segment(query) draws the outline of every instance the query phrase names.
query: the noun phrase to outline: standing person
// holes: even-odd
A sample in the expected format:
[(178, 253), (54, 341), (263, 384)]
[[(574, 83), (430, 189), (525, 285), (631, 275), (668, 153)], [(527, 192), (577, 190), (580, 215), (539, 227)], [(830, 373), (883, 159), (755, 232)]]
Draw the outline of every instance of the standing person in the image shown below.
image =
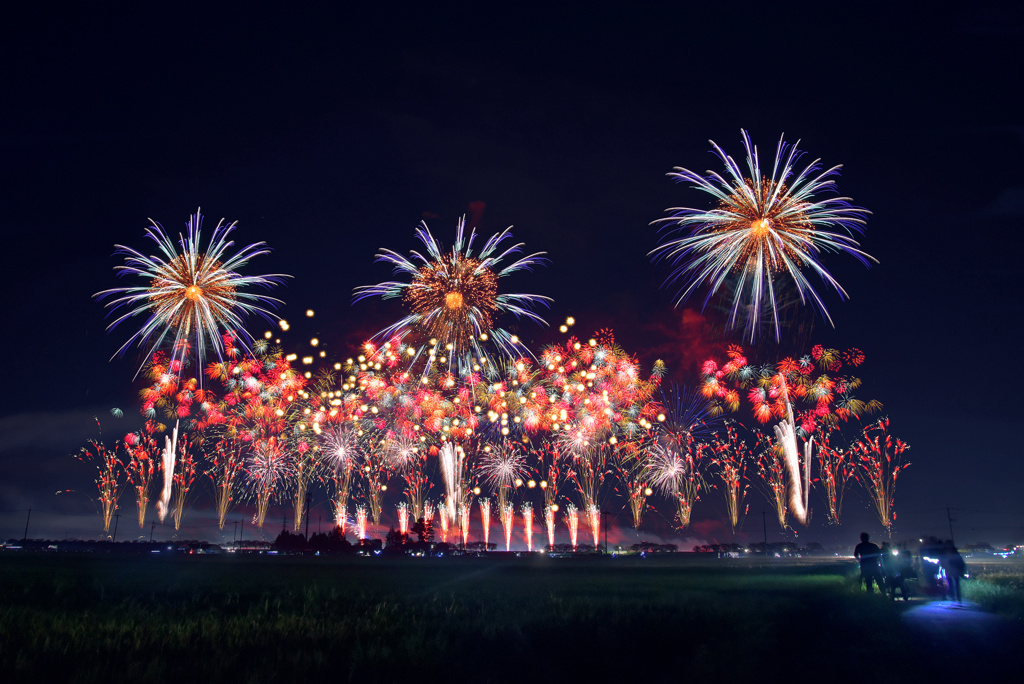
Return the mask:
[(941, 548), (939, 555), (939, 563), (946, 576), (947, 585), (946, 590), (946, 596), (951, 600), (961, 603), (961, 593), (960, 582), (965, 573), (965, 562), (953, 544), (952, 540), (947, 540)]
[(889, 542), (883, 542), (880, 551), (880, 561), (885, 584), (885, 588), (882, 591), (883, 594), (889, 592), (894, 598), (893, 588), (897, 575), (894, 550)]
[(874, 593), (873, 585), (877, 585), (880, 592), (884, 594), (884, 586), (880, 561), (881, 552), (878, 546), (870, 542), (868, 533), (864, 532), (860, 534), (861, 543), (854, 548), (854, 557), (860, 562), (861, 578), (866, 587), (867, 593)]

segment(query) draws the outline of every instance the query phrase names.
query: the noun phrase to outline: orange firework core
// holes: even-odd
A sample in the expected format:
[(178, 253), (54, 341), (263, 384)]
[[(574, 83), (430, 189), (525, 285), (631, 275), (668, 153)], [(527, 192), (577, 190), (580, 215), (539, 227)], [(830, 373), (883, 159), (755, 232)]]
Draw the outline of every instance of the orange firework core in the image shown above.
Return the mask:
[(770, 219), (764, 218), (754, 220), (750, 224), (750, 228), (752, 235), (755, 239), (761, 239), (767, 236), (772, 224)]
[(463, 307), (463, 296), (460, 292), (455, 291), (445, 294), (445, 304), (450, 309), (457, 309)]
[(497, 310), (497, 274), (482, 266), (480, 260), (460, 255), (423, 265), (402, 297), (421, 318), (420, 330), (427, 338), (436, 338), (461, 347), (479, 332), (490, 329), (493, 316)]
[(187, 287), (185, 291), (185, 297), (192, 301), (196, 301), (202, 297), (203, 293), (202, 289), (198, 286), (193, 284)]

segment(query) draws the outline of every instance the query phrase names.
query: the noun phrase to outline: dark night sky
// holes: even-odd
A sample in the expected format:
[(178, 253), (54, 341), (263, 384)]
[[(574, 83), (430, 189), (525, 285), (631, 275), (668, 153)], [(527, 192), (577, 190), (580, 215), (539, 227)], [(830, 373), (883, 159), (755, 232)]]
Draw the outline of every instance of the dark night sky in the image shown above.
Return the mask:
[[(660, 285), (667, 271), (646, 259), (658, 238), (650, 223), (668, 207), (699, 204), (704, 198), (664, 177), (671, 167), (718, 168), (707, 139), (739, 157), (741, 126), (767, 155), (782, 134), (828, 166), (844, 164), (839, 190), (873, 212), (861, 245), (881, 263), (869, 271), (842, 255), (825, 261), (853, 299), (825, 298), (837, 328), (817, 322), (812, 340), (866, 351), (865, 391), (885, 404), (895, 433), (910, 443), (913, 465), (899, 482), (897, 537), (947, 533), (946, 506), (953, 506), (957, 541), (1024, 542), (1023, 468), (1017, 434), (1024, 422), (1014, 392), (1022, 268), (1013, 237), (1024, 222), (1024, 116), (1020, 94), (1024, 11), (974, 3), (957, 10), (798, 11), (771, 4), (758, 10), (654, 9), (434, 12), (254, 12), (247, 6), (186, 14), (163, 6), (132, 12), (92, 5), (59, 9), (36, 2), (0, 17), (4, 104), (0, 108), (2, 266), (7, 279), (5, 391), (0, 396), (0, 536), (20, 536), (26, 509), (34, 510), (32, 536), (95, 535), (90, 470), (68, 456), (96, 432), (92, 417), (117, 406), (134, 415), (136, 356), (107, 362), (128, 333), (105, 333), (105, 312), (90, 295), (116, 285), (114, 243), (143, 247), (148, 216), (177, 232), (198, 205), (210, 221), (239, 220), (236, 241), (266, 241), (275, 251), (251, 263), (249, 273), (291, 273), (283, 316), (296, 323), (295, 344), (316, 332), (338, 358), (388, 321), (395, 309), (350, 301), (352, 288), (389, 277), (373, 256), (381, 246), (405, 252), (416, 247), (411, 230), (425, 214), (435, 235), (450, 245), (456, 220), (474, 200), (487, 203), (481, 226), (487, 233), (510, 225), (529, 251), (547, 251), (551, 266), (511, 280), (515, 289), (554, 297), (550, 323), (574, 314), (584, 335), (606, 325), (647, 363), (664, 354), (676, 383), (695, 382), (687, 363), (722, 336), (695, 337)], [(862, 500), (850, 494), (843, 528), (825, 528), (823, 514), (801, 538), (852, 545), (861, 527), (880, 532)], [(719, 534), (723, 505), (713, 491), (695, 509), (707, 538)], [(754, 495), (746, 534), (759, 539), (761, 500)], [(547, 331), (523, 328), (523, 336), (539, 343), (559, 338)], [(318, 311), (313, 323), (301, 319), (308, 306)]]

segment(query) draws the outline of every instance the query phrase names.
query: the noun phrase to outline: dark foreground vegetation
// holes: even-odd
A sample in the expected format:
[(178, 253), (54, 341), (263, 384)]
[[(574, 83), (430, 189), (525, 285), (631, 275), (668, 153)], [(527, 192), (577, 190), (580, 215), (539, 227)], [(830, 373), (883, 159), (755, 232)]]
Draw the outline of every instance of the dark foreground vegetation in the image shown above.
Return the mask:
[(116, 682), (121, 681), (240, 681), (244, 682), (347, 681), (547, 682), (556, 681), (779, 681), (792, 678), (834, 681), (921, 681), (925, 678), (996, 674), (1014, 662), (1021, 635), (1021, 574), (1013, 569), (990, 571), (994, 581), (972, 580), (964, 592), (1006, 612), (982, 634), (966, 638), (955, 627), (923, 631), (901, 615), (924, 602), (897, 603), (857, 592), (854, 568), (846, 562), (709, 559), (677, 554), (645, 558), (515, 558), (325, 558), (277, 556), (117, 556), (98, 554), (34, 554), (0, 553), (0, 669), (6, 681)]

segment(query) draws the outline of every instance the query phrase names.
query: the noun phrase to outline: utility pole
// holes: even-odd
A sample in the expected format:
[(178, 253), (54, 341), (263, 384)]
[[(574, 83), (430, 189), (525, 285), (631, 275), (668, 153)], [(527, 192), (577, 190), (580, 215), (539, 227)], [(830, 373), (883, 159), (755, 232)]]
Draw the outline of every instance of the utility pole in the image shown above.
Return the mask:
[(766, 516), (766, 512), (762, 510), (762, 514), (764, 537), (764, 554), (767, 558), (768, 551), (767, 550), (767, 537)]
[(152, 543), (155, 527), (157, 523), (155, 520), (151, 522), (151, 530), (150, 543), (151, 541)]
[(237, 535), (238, 529), (238, 521), (234, 521), (233, 542), (235, 541)]
[[(954, 539), (952, 523), (954, 521), (951, 516), (951, 509), (947, 506), (946, 510), (947, 512), (947, 518), (949, 527), (950, 535), (950, 540), (952, 543)], [(955, 546), (955, 542), (953, 545)]]
[(113, 533), (112, 542), (112, 543), (116, 543), (116, 538), (119, 521), (120, 514), (116, 514), (114, 515), (115, 519), (115, 529)]
[(27, 536), (29, 525), (30, 518), (31, 514), (31, 508), (29, 508), (28, 511), (24, 533), (22, 542), (24, 546), (27, 541)]

